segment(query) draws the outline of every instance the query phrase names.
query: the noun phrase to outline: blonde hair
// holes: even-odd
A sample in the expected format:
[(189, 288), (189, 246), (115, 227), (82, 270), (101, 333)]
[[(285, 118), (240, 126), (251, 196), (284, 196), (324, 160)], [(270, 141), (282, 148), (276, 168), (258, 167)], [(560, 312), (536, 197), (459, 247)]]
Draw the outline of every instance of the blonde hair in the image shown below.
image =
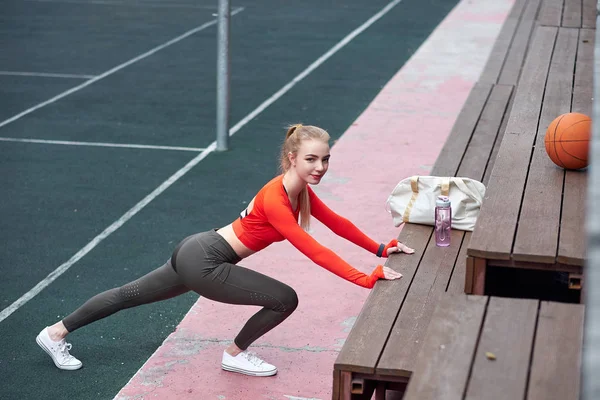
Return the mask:
[[(324, 129), (314, 126), (305, 126), (301, 124), (296, 124), (288, 127), (285, 139), (282, 148), (280, 160), (280, 167), (283, 174), (291, 168), (291, 162), (288, 156), (289, 153), (296, 155), (303, 141), (313, 139), (320, 140), (326, 143), (329, 142), (330, 136)], [(300, 209), (300, 226), (305, 230), (310, 229), (310, 217), (311, 213), (310, 206), (310, 201), (307, 188), (305, 186), (299, 194), (298, 201), (298, 205)]]

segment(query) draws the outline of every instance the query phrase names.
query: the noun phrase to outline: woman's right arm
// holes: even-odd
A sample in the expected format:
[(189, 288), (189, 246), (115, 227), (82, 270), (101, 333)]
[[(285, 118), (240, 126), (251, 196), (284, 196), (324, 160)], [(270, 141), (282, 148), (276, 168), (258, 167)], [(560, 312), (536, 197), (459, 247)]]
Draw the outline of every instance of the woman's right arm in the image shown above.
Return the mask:
[(362, 287), (368, 288), (372, 288), (377, 280), (386, 277), (383, 266), (378, 265), (373, 272), (369, 275), (364, 274), (353, 267), (332, 251), (319, 243), (299, 226), (294, 216), (287, 206), (279, 199), (275, 198), (267, 199), (266, 197), (264, 209), (270, 224), (295, 247), (301, 252), (318, 265), (339, 276)]

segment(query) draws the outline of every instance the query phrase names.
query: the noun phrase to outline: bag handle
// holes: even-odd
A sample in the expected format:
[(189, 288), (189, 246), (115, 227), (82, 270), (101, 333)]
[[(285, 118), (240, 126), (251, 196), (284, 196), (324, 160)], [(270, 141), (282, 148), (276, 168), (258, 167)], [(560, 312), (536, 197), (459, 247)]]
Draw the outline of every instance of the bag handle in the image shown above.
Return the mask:
[(449, 196), (450, 184), (450, 178), (448, 177), (442, 177), (441, 180), (441, 195), (444, 196)]
[(409, 217), (419, 192), (418, 187), (419, 175), (415, 175), (410, 178), (410, 179), (412, 194), (411, 198), (408, 203), (404, 211), (403, 216), (402, 218), (403, 222), (409, 222)]
[(474, 193), (465, 183), (462, 178), (452, 178), (452, 180), (461, 191), (466, 194), (481, 205), (483, 200), (479, 192)]

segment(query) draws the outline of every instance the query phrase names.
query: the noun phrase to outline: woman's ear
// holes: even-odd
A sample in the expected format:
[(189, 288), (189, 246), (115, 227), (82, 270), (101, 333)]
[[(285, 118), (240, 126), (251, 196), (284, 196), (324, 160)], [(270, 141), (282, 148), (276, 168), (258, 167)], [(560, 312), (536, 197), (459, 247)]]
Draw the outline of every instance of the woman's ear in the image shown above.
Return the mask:
[(288, 155), (288, 160), (289, 160), (291, 165), (295, 167), (296, 162), (296, 155), (294, 153), (290, 152), (288, 152), (287, 157)]

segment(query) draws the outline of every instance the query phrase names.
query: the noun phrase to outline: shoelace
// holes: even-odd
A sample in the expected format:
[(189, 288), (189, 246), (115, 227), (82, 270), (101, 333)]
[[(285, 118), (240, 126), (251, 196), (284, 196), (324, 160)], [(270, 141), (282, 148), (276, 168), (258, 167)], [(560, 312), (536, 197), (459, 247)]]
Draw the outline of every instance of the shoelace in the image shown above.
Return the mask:
[(260, 366), (264, 361), (258, 357), (255, 353), (247, 352), (245, 353), (245, 357), (248, 361), (256, 366)]
[(69, 343), (65, 342), (58, 344), (59, 350), (59, 352), (65, 357), (65, 361), (67, 361), (74, 357), (71, 355), (70, 355), (69, 351), (72, 347), (73, 346)]

